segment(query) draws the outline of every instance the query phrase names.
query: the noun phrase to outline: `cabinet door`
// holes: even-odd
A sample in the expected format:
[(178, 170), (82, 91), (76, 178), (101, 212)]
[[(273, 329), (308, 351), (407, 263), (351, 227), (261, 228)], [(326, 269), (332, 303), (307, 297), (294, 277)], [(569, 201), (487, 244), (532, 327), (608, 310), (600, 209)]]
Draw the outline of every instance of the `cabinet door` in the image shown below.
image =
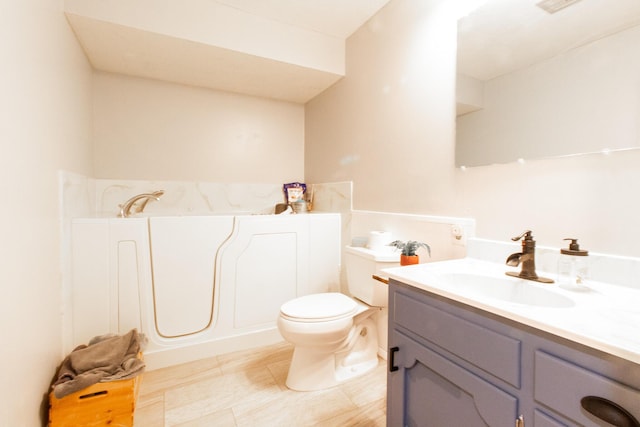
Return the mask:
[(454, 426), (477, 427), (512, 427), (517, 417), (518, 399), (396, 330), (392, 330), (390, 340), (394, 349), (389, 353), (388, 395), (387, 426), (429, 426), (433, 427)]

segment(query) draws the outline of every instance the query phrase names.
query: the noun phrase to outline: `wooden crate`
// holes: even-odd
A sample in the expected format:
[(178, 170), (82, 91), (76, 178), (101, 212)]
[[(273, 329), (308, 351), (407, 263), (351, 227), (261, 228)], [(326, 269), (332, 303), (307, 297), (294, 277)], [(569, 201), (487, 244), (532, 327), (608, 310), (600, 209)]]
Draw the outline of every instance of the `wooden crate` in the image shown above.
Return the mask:
[(142, 375), (138, 375), (132, 379), (109, 382), (98, 383), (59, 399), (51, 392), (49, 396), (50, 403), (49, 416), (49, 427), (92, 427), (99, 426), (122, 427), (132, 427), (138, 390)]

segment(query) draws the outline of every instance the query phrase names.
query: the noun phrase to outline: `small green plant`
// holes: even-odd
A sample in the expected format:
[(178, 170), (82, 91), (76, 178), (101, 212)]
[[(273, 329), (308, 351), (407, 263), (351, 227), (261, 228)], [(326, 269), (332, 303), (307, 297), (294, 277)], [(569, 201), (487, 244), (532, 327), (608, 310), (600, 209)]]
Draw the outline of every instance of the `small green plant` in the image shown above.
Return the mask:
[(425, 243), (416, 241), (408, 240), (410, 241), (405, 242), (398, 240), (388, 243), (388, 246), (393, 246), (401, 250), (402, 255), (409, 256), (416, 255), (416, 251), (421, 247), (425, 248), (431, 257), (431, 250), (429, 245)]

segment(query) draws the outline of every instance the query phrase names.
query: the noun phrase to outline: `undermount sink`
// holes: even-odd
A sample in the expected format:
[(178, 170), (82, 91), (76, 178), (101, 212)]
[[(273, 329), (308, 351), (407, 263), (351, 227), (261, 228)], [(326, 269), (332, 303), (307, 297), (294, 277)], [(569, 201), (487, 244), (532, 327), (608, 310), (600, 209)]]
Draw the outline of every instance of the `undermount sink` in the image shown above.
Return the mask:
[(570, 307), (575, 305), (574, 301), (568, 297), (540, 287), (540, 285), (521, 279), (504, 278), (467, 273), (451, 273), (439, 276), (443, 282), (450, 284), (451, 288), (467, 294), (501, 300), (507, 302), (531, 306), (558, 308), (563, 308)]

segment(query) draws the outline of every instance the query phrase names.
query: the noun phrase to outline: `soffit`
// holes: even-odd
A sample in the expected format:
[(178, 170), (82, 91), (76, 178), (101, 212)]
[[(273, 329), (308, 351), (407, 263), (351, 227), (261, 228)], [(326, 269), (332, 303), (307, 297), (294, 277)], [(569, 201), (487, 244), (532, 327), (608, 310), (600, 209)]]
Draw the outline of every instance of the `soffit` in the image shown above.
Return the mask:
[(99, 70), (300, 103), (305, 103), (344, 77), (344, 41), (390, 0), (187, 0), (179, 2), (172, 0), (140, 0), (136, 2), (121, 0), (65, 0), (67, 18), (92, 66)]

